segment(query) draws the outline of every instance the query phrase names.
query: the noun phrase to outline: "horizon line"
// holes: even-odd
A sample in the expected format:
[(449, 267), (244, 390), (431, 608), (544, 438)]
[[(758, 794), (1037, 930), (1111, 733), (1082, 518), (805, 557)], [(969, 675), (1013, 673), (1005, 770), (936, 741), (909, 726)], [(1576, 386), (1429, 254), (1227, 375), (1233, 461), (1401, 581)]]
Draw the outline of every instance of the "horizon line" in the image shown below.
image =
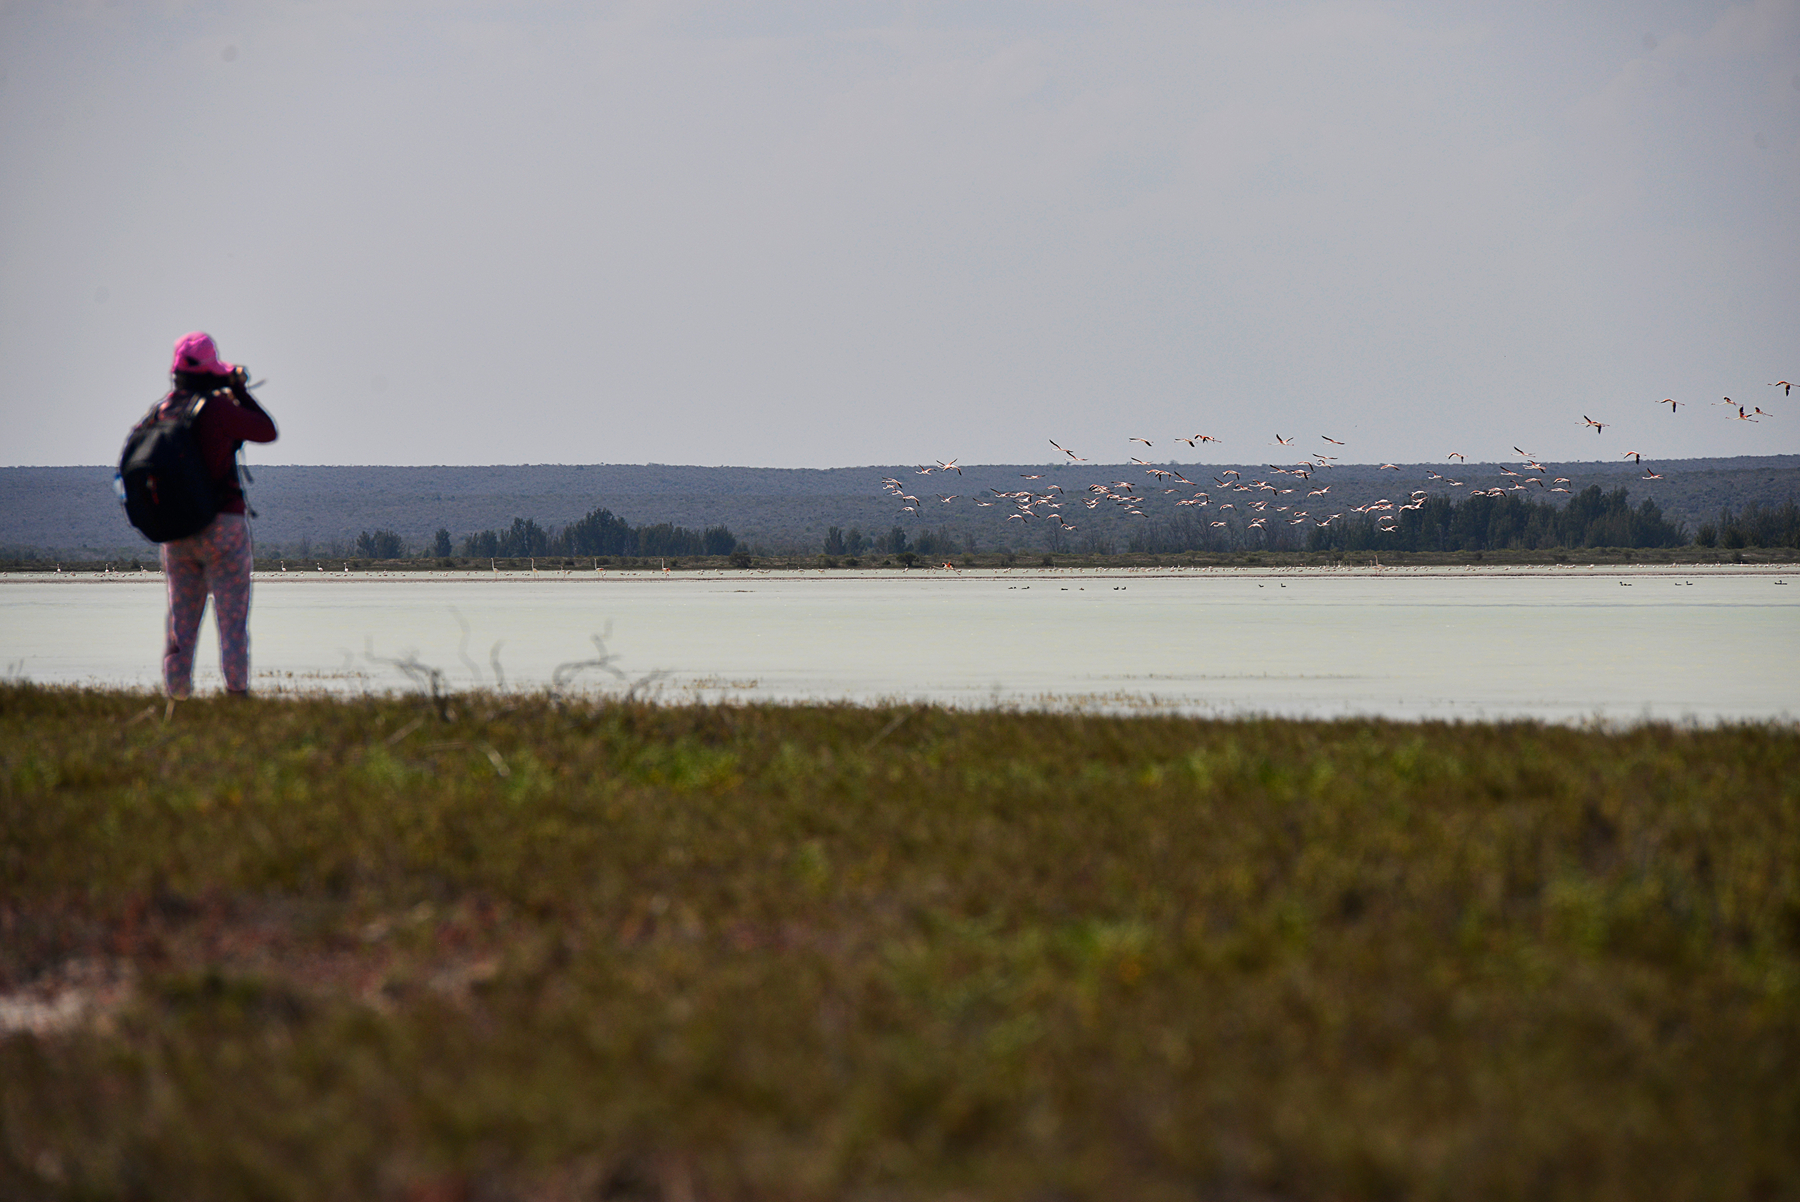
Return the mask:
[[(738, 464), (711, 465), (651, 461), (643, 462), (432, 463), (428, 464), (359, 463), (254, 463), (255, 470), (275, 468), (313, 468), (331, 470), (419, 470), (503, 468), (676, 468), (709, 471), (833, 472), (927, 466), (903, 461), (823, 467), (779, 467)], [(958, 464), (965, 469), (1055, 468), (1063, 470), (1141, 467), (1133, 462), (1095, 462), (1085, 463), (1020, 461)], [(1643, 456), (1644, 460), (1665, 464), (1711, 461), (1800, 459), (1800, 451), (1757, 455), (1697, 456), (1678, 458)], [(1469, 459), (1465, 461), (1386, 461), (1401, 467), (1452, 467), (1461, 470), (1469, 466), (1523, 462), (1516, 459)], [(113, 464), (0, 464), (0, 470), (118, 470)], [(1169, 464), (1186, 467), (1213, 468), (1240, 468), (1253, 461), (1185, 461), (1167, 459), (1144, 461), (1154, 467)], [(1624, 455), (1617, 459), (1572, 460), (1540, 459), (1538, 463), (1630, 467), (1641, 466)], [(1316, 470), (1327, 471), (1353, 467), (1381, 467), (1380, 462), (1334, 462)], [(1300, 459), (1285, 465), (1254, 461), (1269, 466), (1299, 466), (1310, 461)]]

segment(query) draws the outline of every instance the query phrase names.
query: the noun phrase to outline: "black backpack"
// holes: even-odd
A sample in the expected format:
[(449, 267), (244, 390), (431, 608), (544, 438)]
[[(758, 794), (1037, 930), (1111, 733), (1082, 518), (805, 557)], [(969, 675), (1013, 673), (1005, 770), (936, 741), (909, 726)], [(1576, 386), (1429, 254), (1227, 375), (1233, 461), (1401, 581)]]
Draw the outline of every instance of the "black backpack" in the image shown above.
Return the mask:
[(123, 448), (116, 485), (130, 523), (154, 543), (166, 543), (204, 530), (217, 514), (225, 494), (237, 491), (232, 485), (216, 485), (207, 470), (193, 426), (207, 398), (194, 395), (165, 415), (161, 401), (130, 431)]

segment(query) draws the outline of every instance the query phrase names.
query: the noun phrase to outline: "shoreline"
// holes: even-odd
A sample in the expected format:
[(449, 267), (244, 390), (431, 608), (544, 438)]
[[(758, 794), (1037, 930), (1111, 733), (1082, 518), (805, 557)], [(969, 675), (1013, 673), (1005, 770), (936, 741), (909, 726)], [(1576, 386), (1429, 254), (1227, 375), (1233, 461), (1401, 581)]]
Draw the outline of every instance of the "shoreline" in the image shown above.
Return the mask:
[[(1350, 578), (1531, 578), (1696, 576), (1785, 577), (1800, 575), (1800, 563), (1605, 563), (1554, 564), (1222, 565), (1011, 567), (816, 568), (812, 567), (643, 569), (639, 568), (456, 569), (390, 569), (366, 568), (256, 569), (252, 582), (457, 583), (577, 583), (669, 581), (889, 581), (897, 579), (967, 580), (1072, 579)], [(0, 570), (0, 585), (38, 583), (129, 583), (161, 579), (161, 570)]]

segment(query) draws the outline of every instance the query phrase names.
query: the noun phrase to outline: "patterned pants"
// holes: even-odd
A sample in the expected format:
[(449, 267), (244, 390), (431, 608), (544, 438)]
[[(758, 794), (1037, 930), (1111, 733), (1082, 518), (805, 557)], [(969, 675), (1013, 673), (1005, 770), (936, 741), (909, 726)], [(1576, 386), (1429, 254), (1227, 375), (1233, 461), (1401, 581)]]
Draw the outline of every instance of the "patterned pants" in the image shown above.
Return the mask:
[(196, 646), (208, 593), (213, 597), (221, 650), (222, 670), (227, 691), (244, 694), (248, 689), (248, 618), (253, 551), (249, 527), (244, 514), (220, 514), (200, 533), (161, 545), (161, 558), (169, 599), (163, 667), (165, 690), (171, 698), (186, 698), (191, 692)]

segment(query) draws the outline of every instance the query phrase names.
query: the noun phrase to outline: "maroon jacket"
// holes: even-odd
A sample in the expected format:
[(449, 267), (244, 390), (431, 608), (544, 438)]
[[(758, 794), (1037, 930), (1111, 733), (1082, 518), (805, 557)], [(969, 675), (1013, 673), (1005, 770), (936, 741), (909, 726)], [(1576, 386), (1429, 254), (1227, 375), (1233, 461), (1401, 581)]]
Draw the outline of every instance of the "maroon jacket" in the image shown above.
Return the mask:
[[(208, 395), (195, 421), (194, 430), (208, 472), (221, 491), (219, 513), (246, 513), (245, 501), (237, 479), (236, 454), (243, 442), (270, 443), (278, 437), (275, 423), (246, 388), (238, 387)], [(161, 403), (165, 410), (192, 402), (194, 393), (178, 385)]]

